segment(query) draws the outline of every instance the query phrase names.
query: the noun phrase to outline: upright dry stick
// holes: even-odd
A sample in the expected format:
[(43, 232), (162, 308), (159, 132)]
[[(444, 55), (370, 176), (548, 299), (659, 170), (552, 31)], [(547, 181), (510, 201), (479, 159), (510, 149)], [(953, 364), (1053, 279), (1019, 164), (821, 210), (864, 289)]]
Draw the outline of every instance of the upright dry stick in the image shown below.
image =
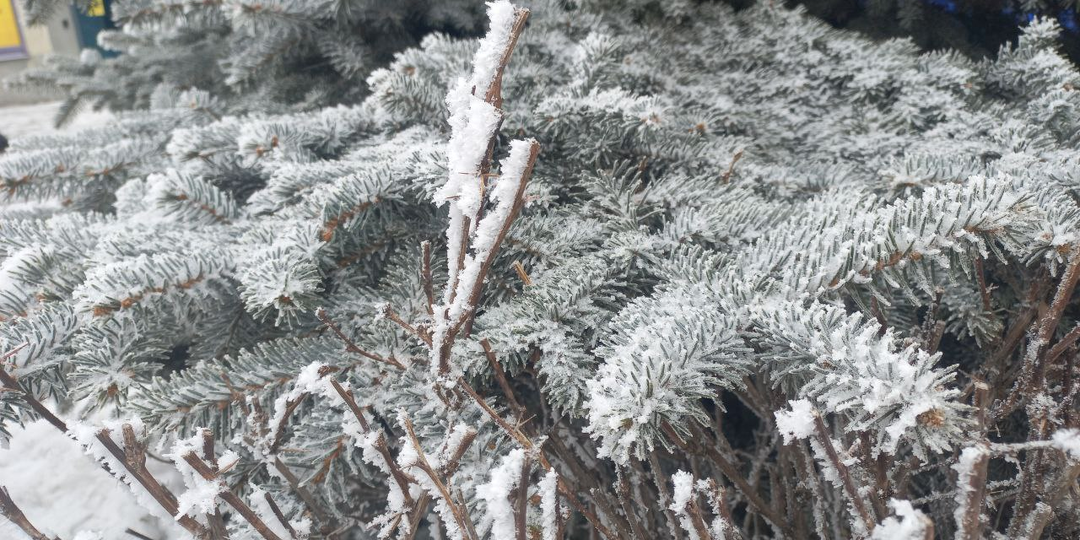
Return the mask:
[[(1048, 361), (1044, 354), (1080, 279), (1080, 249), (1074, 249), (1065, 273), (1059, 284), (1052, 302), (1044, 317), (1039, 321), (1038, 332), (1030, 344), (1024, 358), (1021, 374), (1006, 401), (994, 418), (1000, 418), (1012, 411), (1021, 398), (1027, 400), (1046, 393), (1046, 379), (1044, 375)], [(1021, 487), (1013, 507), (1013, 515), (1008, 528), (1010, 536), (1019, 536), (1027, 528), (1032, 512), (1036, 510), (1037, 491), (1040, 480), (1037, 476), (1043, 472), (1041, 450), (1033, 450), (1028, 453), (1021, 474)], [(1046, 428), (1046, 418), (1042, 416), (1045, 412), (1041, 406), (1033, 403), (1028, 409), (1028, 421), (1032, 424), (1030, 440), (1041, 438)]]
[[(527, 451), (538, 455), (540, 466), (551, 472), (552, 467), (537, 446), (516, 426), (510, 426), (462, 377), (453, 378), (450, 361), (455, 341), (460, 334), (468, 335), (485, 280), (508, 231), (524, 204), (524, 193), (539, 154), (539, 144), (535, 141), (515, 141), (504, 165), (503, 174), (494, 190), (498, 195), (484, 191), (483, 180), (489, 176), (498, 128), (501, 123), (501, 85), (504, 72), (529, 16), (529, 10), (514, 7), (512, 22), (495, 66), (492, 79), (472, 88), (471, 95), (487, 104), (489, 110), (480, 109), (479, 116), (489, 119), (493, 107), (497, 118), (486, 141), (471, 141), (470, 148), (485, 145), (486, 151), (475, 171), (451, 171), (451, 175), (460, 174), (477, 178), (479, 185), (466, 187), (467, 193), (476, 206), (457, 206), (461, 193), (451, 193), (446, 200), (452, 201), (448, 229), (448, 278), (442, 305), (435, 306), (430, 267), (430, 254), (428, 246), (422, 246), (420, 274), (431, 309), (433, 324), (431, 332), (413, 326), (398, 317), (392, 318), (395, 323), (421, 339), (430, 348), (433, 367), (441, 380), (438, 384), (458, 385), (509, 435)], [(436, 485), (463, 531), (471, 530), (471, 523), (434, 471), (425, 471)], [(597, 517), (583, 507), (570, 487), (559, 477), (558, 490), (599, 531), (608, 537), (614, 537)], [(490, 200), (496, 201), (493, 213), (483, 216), (484, 204)], [(412, 519), (414, 526), (426, 506), (418, 503)], [(446, 189), (463, 188), (452, 175)], [(455, 143), (464, 133), (455, 131), (451, 138), (451, 148)], [(503, 387), (512, 403), (512, 391), (506, 383)], [(476, 118), (457, 118), (468, 124)], [(437, 394), (443, 395), (437, 386)]]
[(965, 478), (968, 484), (957, 487), (961, 491), (959, 509), (956, 515), (957, 523), (957, 540), (978, 540), (981, 536), (981, 516), (983, 501), (986, 493), (987, 471), (990, 453), (985, 443), (981, 443), (964, 451), (973, 457), (970, 464), (970, 470), (965, 471)]
[(1030, 385), (1037, 371), (1038, 365), (1044, 362), (1042, 355), (1054, 334), (1080, 278), (1080, 249), (1075, 249), (1065, 273), (1059, 284), (1050, 307), (1038, 322), (1038, 330), (1028, 347), (1022, 363), (1021, 372), (1004, 403), (995, 411), (994, 419), (1002, 418), (1013, 411), (1020, 400), (1029, 397)]
[(867, 530), (872, 532), (876, 525), (876, 521), (867, 508), (860, 491), (855, 484), (853, 476), (844, 461), (840, 459), (839, 455), (834, 446), (831, 438), (820, 414), (814, 413), (814, 424), (815, 430), (831, 464), (836, 470), (842, 482), (843, 487), (858, 515), (862, 520)]
[[(480, 226), (483, 203), (489, 194), (483, 192), (482, 180), (489, 175), (498, 128), (501, 123), (501, 113), (497, 111), (502, 102), (501, 87), (503, 75), (530, 14), (528, 9), (515, 8), (513, 21), (490, 82), (483, 82), (487, 88), (472, 88), (473, 95), (479, 98), (478, 92), (483, 94), (482, 100), (495, 109), (498, 118), (486, 141), (471, 141), (473, 146), (485, 145), (487, 150), (476, 171), (451, 171), (451, 174), (475, 175), (482, 184), (467, 189), (480, 190), (479, 201), (474, 213), (466, 216), (465, 211), (473, 212), (472, 208), (458, 208), (455, 201), (451, 203), (451, 221), (448, 234), (449, 266), (449, 278), (443, 298), (445, 304), (433, 309), (435, 327), (432, 351), (440, 376), (448, 375), (450, 371), (450, 357), (454, 341), (463, 328), (471, 328), (472, 317), (486, 276), (506, 233), (523, 203), (523, 195), (539, 151), (539, 143), (531, 141), (526, 165), (519, 179), (501, 177), (500, 182), (519, 182), (517, 193), (513, 194), (512, 208), (505, 216), (492, 243), (474, 256), (482, 259), (470, 262), (479, 265), (477, 271), (467, 276), (469, 283), (459, 283), (464, 273), (469, 248), (474, 247), (475, 231), (470, 239), (470, 231)], [(452, 135), (452, 147), (455, 137), (464, 137), (463, 132)]]

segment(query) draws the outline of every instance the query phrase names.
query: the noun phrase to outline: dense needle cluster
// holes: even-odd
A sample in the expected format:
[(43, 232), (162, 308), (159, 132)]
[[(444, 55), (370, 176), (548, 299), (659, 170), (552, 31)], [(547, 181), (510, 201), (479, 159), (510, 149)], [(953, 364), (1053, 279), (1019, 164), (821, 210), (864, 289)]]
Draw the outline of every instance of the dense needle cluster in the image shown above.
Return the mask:
[[(283, 539), (868, 538), (883, 540), (1073, 537), (1079, 534), (1080, 419), (1077, 362), (1080, 231), (1080, 74), (1054, 51), (1056, 24), (1037, 19), (994, 60), (974, 61), (950, 52), (920, 53), (906, 40), (872, 42), (771, 4), (736, 12), (720, 4), (538, 0), (520, 8), (501, 0), (489, 4), (486, 36), (478, 41), (432, 33), (368, 75), (360, 102), (313, 96), (307, 106), (270, 101), (261, 109), (246, 94), (163, 79), (143, 82), (140, 95), (108, 94), (129, 109), (112, 123), (76, 134), (17, 139), (0, 158), (0, 350), (0, 428), (41, 418), (66, 433), (152, 510), (169, 516), (190, 537)], [(196, 15), (157, 21), (176, 35), (205, 32), (207, 1), (175, 8)], [(0, 489), (0, 513), (35, 539), (41, 524)], [(150, 453), (177, 468), (183, 485), (164, 483), (146, 464)], [(326, 20), (352, 21), (349, 2), (326, 2)], [(229, 66), (252, 61), (244, 50), (228, 49)], [(159, 62), (134, 47), (123, 62)], [(285, 61), (273, 73), (304, 78)], [(276, 14), (289, 14), (294, 2), (272, 2)], [(114, 77), (100, 84), (132, 85), (130, 77)], [(181, 3), (142, 2), (164, 11)]]

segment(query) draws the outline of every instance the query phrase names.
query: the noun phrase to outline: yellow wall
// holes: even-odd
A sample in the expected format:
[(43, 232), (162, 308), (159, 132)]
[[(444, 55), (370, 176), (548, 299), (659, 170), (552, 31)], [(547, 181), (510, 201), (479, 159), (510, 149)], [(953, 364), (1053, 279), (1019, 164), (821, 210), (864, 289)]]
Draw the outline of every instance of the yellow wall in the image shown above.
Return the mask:
[[(60, 54), (74, 56), (79, 55), (79, 46), (72, 11), (68, 5), (62, 4), (56, 9), (54, 14), (44, 25), (30, 26), (25, 23), (21, 9), (16, 9), (28, 58), (0, 60), (0, 80), (15, 74), (28, 67), (38, 65), (47, 54)], [(44, 99), (55, 99), (55, 96), (22, 94), (5, 90), (0, 84), (0, 105), (15, 103), (40, 101)], [(11, 2), (22, 3), (17, 0), (0, 0), (0, 9), (10, 9)]]
[(0, 49), (6, 49), (23, 46), (23, 39), (19, 27), (19, 23), (16, 18), (14, 6), (14, 0), (0, 0)]

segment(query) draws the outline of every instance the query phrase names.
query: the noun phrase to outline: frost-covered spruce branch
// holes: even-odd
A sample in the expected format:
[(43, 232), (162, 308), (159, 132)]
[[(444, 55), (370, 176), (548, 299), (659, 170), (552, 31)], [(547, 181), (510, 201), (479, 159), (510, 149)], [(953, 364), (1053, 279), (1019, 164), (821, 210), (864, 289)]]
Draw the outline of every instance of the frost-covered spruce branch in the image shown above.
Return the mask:
[[(490, 5), (489, 34), (479, 42), (432, 33), (396, 56), (365, 57), (345, 36), (372, 23), (364, 6), (341, 11), (320, 5), (141, 1), (127, 5), (133, 32), (109, 37), (130, 52), (113, 61), (61, 65), (85, 99), (124, 86), (104, 100), (139, 109), (84, 133), (17, 139), (0, 163), (0, 348), (30, 342), (3, 365), (38, 402), (131, 430), (184, 471), (184, 515), (233, 538), (466, 538), (858, 538), (887, 539), (1076, 537), (1078, 406), (1076, 264), (1080, 210), (1076, 203), (1080, 75), (1053, 50), (1055, 24), (1037, 19), (994, 59), (973, 62), (949, 51), (921, 55), (905, 40), (872, 41), (827, 27), (799, 12), (763, 4), (735, 12), (721, 3), (532, 0), (528, 19), (504, 1)], [(387, 13), (430, 14), (422, 25), (468, 19), (457, 1), (396, 3)], [(181, 72), (190, 56), (167, 57), (177, 35), (228, 60), (201, 73)], [(0, 429), (42, 417), (20, 392), (0, 392)], [(44, 530), (50, 515), (27, 503), (9, 482), (22, 513)], [(210, 432), (216, 451), (201, 449)]]

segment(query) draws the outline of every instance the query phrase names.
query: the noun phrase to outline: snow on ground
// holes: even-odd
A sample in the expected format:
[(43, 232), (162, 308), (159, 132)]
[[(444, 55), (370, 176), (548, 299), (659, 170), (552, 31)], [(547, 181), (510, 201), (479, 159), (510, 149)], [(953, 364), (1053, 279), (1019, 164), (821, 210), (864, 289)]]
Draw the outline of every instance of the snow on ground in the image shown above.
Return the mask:
[(53, 120), (60, 106), (59, 102), (0, 107), (0, 134), (10, 139), (31, 135), (39, 135), (79, 129), (97, 124), (108, 119), (111, 115), (107, 112), (85, 111), (75, 117), (69, 126), (58, 130), (53, 127)]
[[(65, 540), (75, 538), (80, 531), (98, 531), (104, 539), (134, 538), (125, 533), (127, 528), (155, 539), (182, 538), (182, 530), (174, 524), (152, 516), (138, 504), (129, 489), (107, 474), (71, 440), (43, 420), (26, 425), (25, 429), (18, 426), (8, 426), (13, 436), (8, 448), (0, 448), (0, 484), (8, 489), (12, 498), (36, 526)], [(72, 131), (99, 124), (112, 116), (106, 112), (85, 112), (76, 117), (70, 125), (58, 130), (53, 127), (53, 120), (60, 103), (40, 104), (0, 107), (0, 133), (10, 139), (33, 135)], [(21, 540), (27, 537), (18, 529), (0, 517), (0, 540)], [(172, 467), (149, 460), (148, 465), (156, 475)], [(164, 480), (176, 480), (174, 470), (171, 478), (158, 476)]]

